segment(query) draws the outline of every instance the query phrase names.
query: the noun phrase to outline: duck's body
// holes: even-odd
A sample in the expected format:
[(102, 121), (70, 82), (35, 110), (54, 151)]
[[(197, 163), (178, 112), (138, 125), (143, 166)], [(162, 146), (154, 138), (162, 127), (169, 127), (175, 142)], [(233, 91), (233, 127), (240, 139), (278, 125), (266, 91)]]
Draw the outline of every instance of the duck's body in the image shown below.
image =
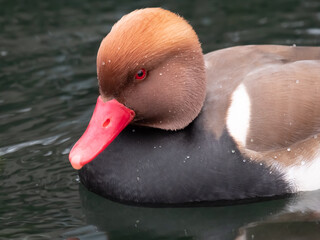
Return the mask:
[[(88, 131), (70, 154), (70, 160), (73, 166), (78, 169), (81, 181), (88, 189), (103, 196), (120, 201), (144, 204), (184, 204), (204, 202), (220, 202), (278, 196), (299, 191), (320, 189), (320, 160), (319, 153), (320, 141), (317, 137), (320, 127), (320, 108), (318, 104), (320, 89), (320, 48), (273, 46), (249, 46), (235, 47), (209, 53), (202, 57), (201, 49), (193, 31), (183, 19), (167, 11), (160, 9), (146, 9), (134, 12), (121, 19), (101, 44), (97, 61), (101, 96), (98, 101), (91, 125), (99, 118), (103, 128)], [(125, 118), (120, 125), (109, 125), (111, 117), (104, 118), (105, 114), (99, 115), (101, 108), (109, 114), (111, 107), (118, 109), (116, 119)], [(141, 33), (139, 28), (133, 29), (127, 26), (131, 24), (136, 27), (139, 21), (151, 21), (150, 26), (160, 24), (155, 38), (146, 25)], [(142, 46), (138, 40), (133, 40), (131, 45), (121, 39), (133, 38), (134, 34), (130, 34), (131, 30), (139, 35), (153, 36)], [(134, 124), (124, 130), (109, 147), (105, 148), (133, 118)], [(160, 39), (161, 31), (169, 35)], [(177, 31), (171, 37), (169, 29)], [(99, 131), (106, 131), (105, 135), (100, 135)], [(105, 137), (107, 143), (101, 143)], [(118, 36), (120, 42), (115, 42)]]
[(217, 140), (204, 126), (203, 120), (204, 115), (202, 112), (196, 120), (183, 130), (172, 132), (150, 128), (132, 126), (125, 129), (112, 144), (107, 147), (98, 157), (83, 167), (79, 172), (81, 182), (91, 191), (108, 198), (122, 202), (154, 205), (171, 204), (177, 205), (184, 204), (210, 202), (214, 204), (229, 204), (233, 201), (256, 200), (263, 197), (273, 197), (293, 192), (281, 172), (271, 168), (264, 164), (252, 161), (240, 153), (235, 143), (225, 129)]

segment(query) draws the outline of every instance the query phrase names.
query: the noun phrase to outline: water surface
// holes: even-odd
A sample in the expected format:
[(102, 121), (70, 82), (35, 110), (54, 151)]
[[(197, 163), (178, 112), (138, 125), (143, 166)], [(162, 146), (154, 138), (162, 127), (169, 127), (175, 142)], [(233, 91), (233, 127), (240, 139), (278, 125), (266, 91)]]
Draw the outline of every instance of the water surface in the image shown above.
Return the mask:
[(305, 239), (319, 239), (320, 192), (306, 193), (291, 198), (245, 205), (222, 207), (192, 208), (142, 208), (115, 203), (92, 194), (82, 187), (78, 180), (76, 171), (71, 168), (67, 157), (71, 147), (84, 130), (90, 118), (98, 93), (95, 65), (96, 53), (101, 40), (121, 16), (137, 8), (152, 6), (161, 6), (185, 17), (193, 26), (198, 34), (205, 52), (236, 45), (251, 44), (320, 45), (320, 2), (316, 0), (284, 0), (280, 1), (252, 0), (244, 1), (226, 0), (150, 1), (146, 0), (134, 1), (100, 1), (78, 0), (36, 1), (0, 0), (0, 239), (66, 239), (74, 237), (81, 239), (236, 239), (290, 239), (295, 236)]

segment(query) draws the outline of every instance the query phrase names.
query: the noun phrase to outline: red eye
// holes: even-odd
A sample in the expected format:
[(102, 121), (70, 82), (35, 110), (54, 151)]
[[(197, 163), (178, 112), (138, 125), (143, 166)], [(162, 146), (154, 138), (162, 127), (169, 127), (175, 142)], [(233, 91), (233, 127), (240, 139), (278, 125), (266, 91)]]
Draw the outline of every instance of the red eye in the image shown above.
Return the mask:
[(135, 75), (135, 79), (140, 80), (144, 79), (146, 76), (146, 70), (142, 68), (142, 69), (139, 70)]

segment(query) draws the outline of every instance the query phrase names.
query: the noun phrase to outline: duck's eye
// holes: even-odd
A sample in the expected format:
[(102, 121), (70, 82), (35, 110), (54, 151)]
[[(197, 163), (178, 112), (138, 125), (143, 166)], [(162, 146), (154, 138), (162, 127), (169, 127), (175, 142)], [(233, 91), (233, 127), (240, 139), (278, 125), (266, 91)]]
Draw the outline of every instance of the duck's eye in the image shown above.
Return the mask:
[(139, 70), (135, 75), (135, 79), (140, 80), (142, 80), (146, 77), (147, 73), (146, 75), (146, 70), (142, 68), (142, 69)]

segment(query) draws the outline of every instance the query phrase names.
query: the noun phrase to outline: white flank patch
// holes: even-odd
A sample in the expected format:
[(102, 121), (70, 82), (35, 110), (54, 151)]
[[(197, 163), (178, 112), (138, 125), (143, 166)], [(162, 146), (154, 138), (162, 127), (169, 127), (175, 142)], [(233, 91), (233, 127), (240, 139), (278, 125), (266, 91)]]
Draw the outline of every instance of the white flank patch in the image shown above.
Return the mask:
[(233, 93), (231, 99), (231, 104), (228, 110), (226, 122), (228, 130), (230, 134), (236, 141), (244, 146), (246, 145), (246, 141), (249, 128), (250, 124), (251, 106), (250, 98), (244, 85), (240, 84)]
[(293, 184), (294, 187), (297, 192), (300, 191), (311, 191), (315, 190), (320, 189), (320, 156), (319, 154), (311, 161), (301, 161), (301, 164), (299, 165), (292, 166), (284, 169), (285, 176), (286, 180)]

